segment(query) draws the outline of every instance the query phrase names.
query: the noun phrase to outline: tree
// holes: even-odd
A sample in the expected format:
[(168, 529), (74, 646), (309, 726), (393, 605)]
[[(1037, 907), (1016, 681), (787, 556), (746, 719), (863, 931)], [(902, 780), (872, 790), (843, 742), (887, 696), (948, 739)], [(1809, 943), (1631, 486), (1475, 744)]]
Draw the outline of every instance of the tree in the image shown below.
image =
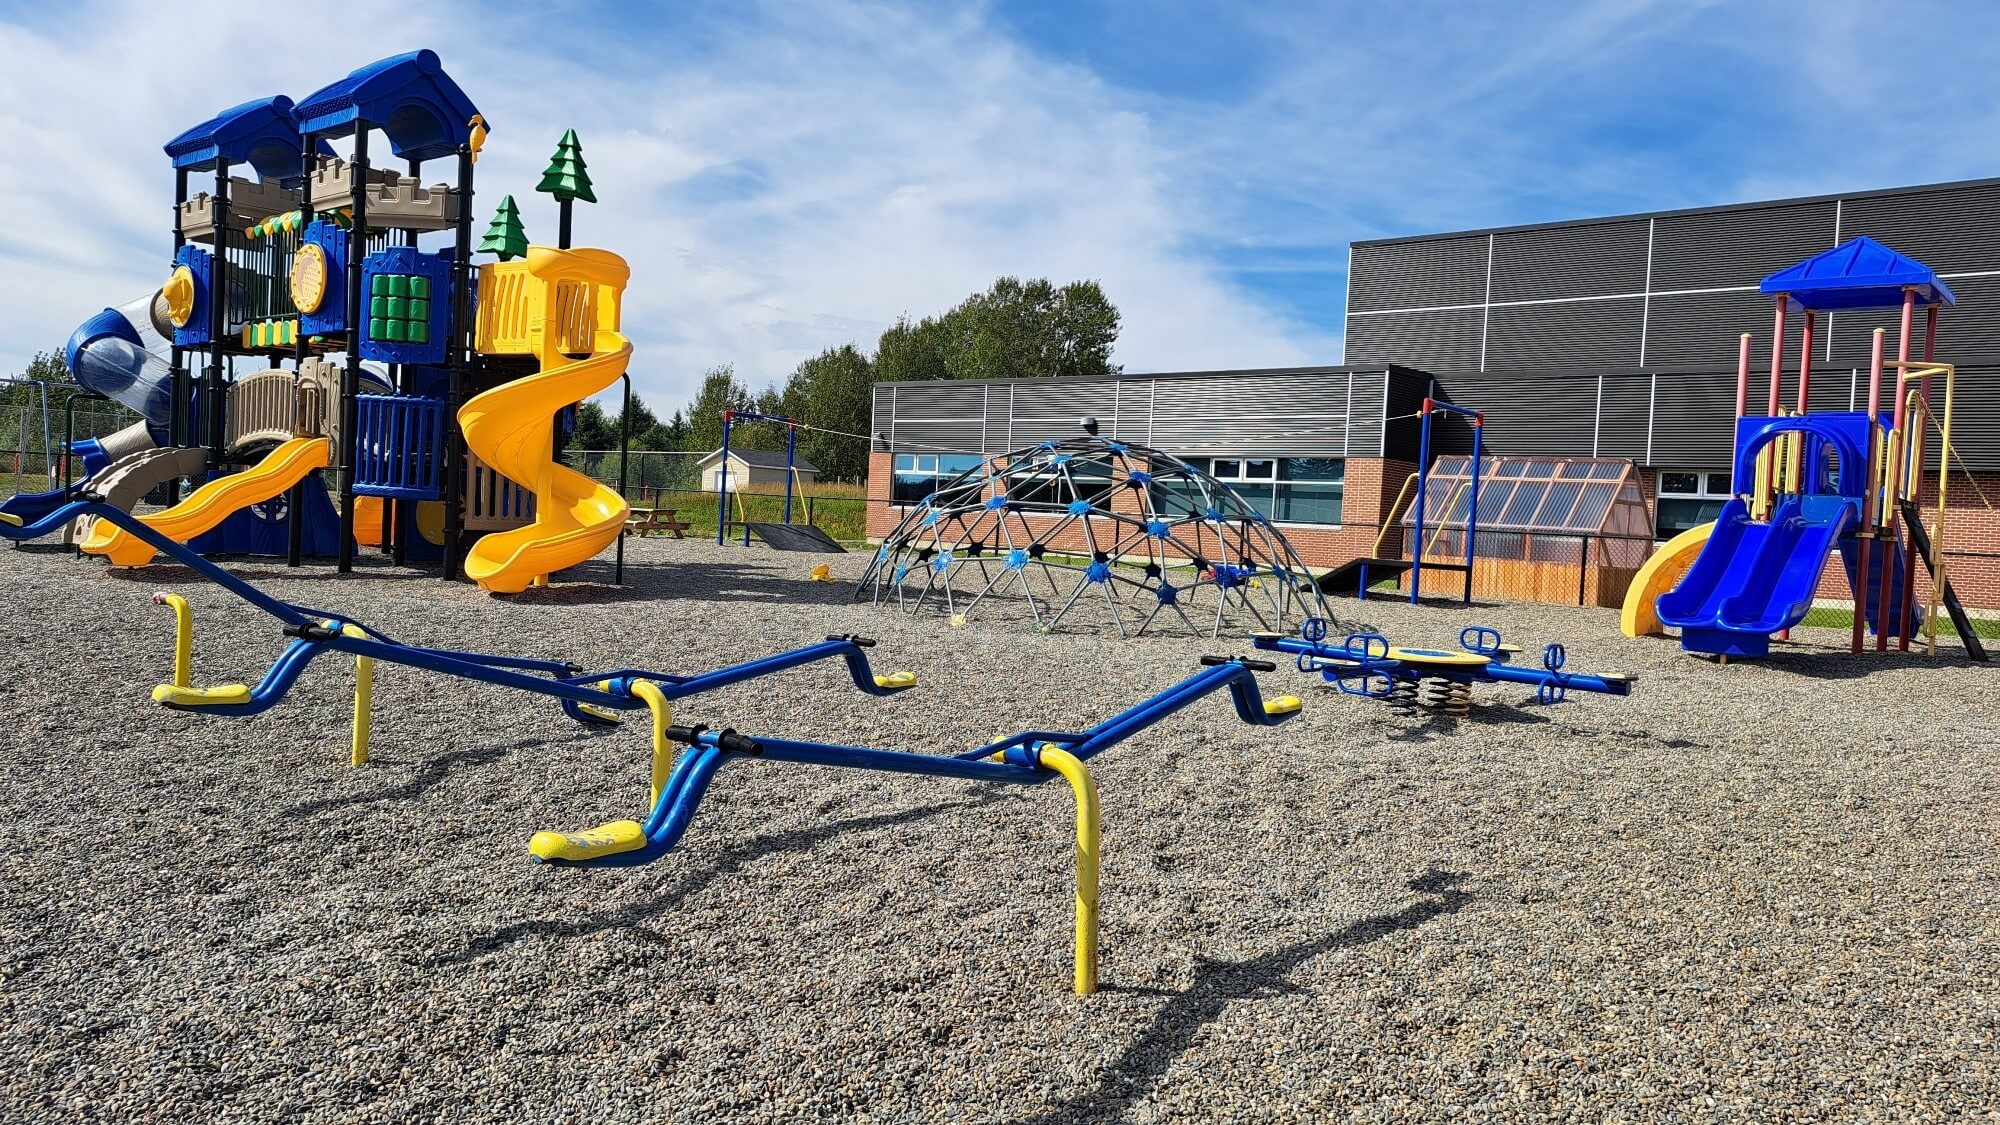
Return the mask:
[(621, 437), (620, 428), (596, 401), (586, 401), (579, 406), (576, 424), (567, 447), (573, 449), (587, 451), (616, 450), (619, 446)]
[(865, 438), (845, 435), (868, 435), (872, 412), (875, 368), (856, 346), (850, 344), (827, 350), (802, 362), (787, 382), (784, 391), (786, 412), (815, 428), (800, 433), (800, 454), (820, 469), (820, 479), (834, 481), (860, 481), (866, 476), (870, 443)]
[(505, 195), (478, 246), (477, 251), (495, 253), (503, 262), (525, 255), (528, 241), (513, 195)]
[(942, 315), (912, 323), (904, 317), (880, 337), (875, 364), (877, 378), (886, 381), (956, 378), (1027, 378), (1113, 375), (1121, 369), (1109, 361), (1120, 323), (1119, 314), (1094, 281), (1073, 282), (1058, 288), (1046, 279), (1000, 277), (987, 292), (974, 294)]
[(597, 202), (581, 151), (580, 142), (574, 130), (570, 129), (562, 136), (557, 149), (535, 190), (553, 195), (560, 201), (580, 200), (591, 203)]
[(913, 323), (905, 315), (879, 337), (874, 363), (877, 379), (884, 381), (908, 381), (939, 380), (951, 377), (945, 346), (946, 329), (939, 319), (929, 318)]
[(72, 383), (74, 379), (64, 359), (62, 349), (49, 352), (38, 352), (33, 355), (21, 377), (28, 380), (37, 380), (49, 383)]
[[(754, 401), (749, 391), (735, 378), (733, 366), (725, 364), (712, 369), (706, 374), (701, 388), (687, 412), (686, 422), (687, 430), (683, 447), (691, 451), (707, 452), (720, 449), (723, 425), (722, 414), (725, 410), (741, 411), (753, 409)], [(759, 447), (754, 437), (747, 430), (743, 435), (732, 433), (732, 445), (743, 444), (738, 437), (750, 437), (749, 449)]]

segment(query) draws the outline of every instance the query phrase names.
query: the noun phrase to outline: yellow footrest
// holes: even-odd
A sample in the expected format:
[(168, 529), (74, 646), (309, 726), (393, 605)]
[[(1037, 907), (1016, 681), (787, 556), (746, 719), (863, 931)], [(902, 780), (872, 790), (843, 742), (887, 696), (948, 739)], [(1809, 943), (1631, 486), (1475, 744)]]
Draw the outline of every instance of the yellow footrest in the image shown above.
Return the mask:
[(888, 690), (901, 690), (916, 686), (917, 678), (914, 673), (906, 671), (900, 671), (875, 677), (875, 682), (878, 687)]
[(1264, 700), (1264, 710), (1267, 715), (1289, 714), (1300, 711), (1303, 705), (1300, 697), (1292, 694)]
[(642, 824), (631, 820), (619, 820), (591, 829), (568, 833), (545, 831), (535, 833), (529, 843), (530, 853), (540, 860), (584, 861), (637, 850), (647, 843)]
[(183, 706), (219, 706), (247, 704), (252, 701), (252, 689), (246, 684), (226, 684), (207, 688), (185, 687), (170, 685), (159, 685), (153, 690), (152, 697), (155, 702)]

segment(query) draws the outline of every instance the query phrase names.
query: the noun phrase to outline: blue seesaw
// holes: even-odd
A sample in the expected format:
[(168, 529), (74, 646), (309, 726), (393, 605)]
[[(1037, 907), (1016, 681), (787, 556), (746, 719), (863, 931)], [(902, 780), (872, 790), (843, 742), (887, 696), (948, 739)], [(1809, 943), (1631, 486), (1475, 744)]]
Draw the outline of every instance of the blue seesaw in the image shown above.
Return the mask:
[(1085, 763), (1098, 754), (1213, 692), (1227, 691), (1242, 722), (1271, 727), (1292, 718), (1302, 707), (1296, 695), (1265, 700), (1253, 672), (1276, 670), (1268, 661), (1205, 655), (1198, 673), (1088, 729), (1075, 732), (1026, 730), (962, 754), (932, 754), (779, 738), (674, 724), (671, 700), (821, 660), (842, 658), (857, 688), (874, 695), (892, 694), (916, 684), (912, 674), (874, 675), (863, 650), (875, 642), (848, 635), (694, 677), (634, 669), (589, 671), (567, 662), (409, 645), (345, 614), (304, 607), (273, 597), (115, 507), (85, 497), (28, 524), (0, 512), (0, 539), (25, 540), (51, 533), (82, 515), (107, 519), (279, 621), (289, 643), (256, 685), (190, 686), (192, 613), (179, 595), (159, 594), (153, 600), (175, 611), (174, 682), (154, 689), (154, 700), (176, 710), (225, 715), (255, 715), (284, 699), (312, 659), (327, 651), (351, 655), (356, 665), (353, 762), (366, 762), (374, 663), (384, 661), (555, 697), (573, 720), (591, 724), (617, 722), (619, 710), (651, 711), (653, 747), (648, 819), (616, 821), (586, 832), (538, 832), (529, 843), (535, 859), (557, 866), (630, 866), (659, 858), (681, 841), (715, 773), (732, 758), (750, 758), (1008, 784), (1036, 785), (1061, 776), (1072, 790), (1076, 808), (1075, 991), (1082, 995), (1096, 991), (1100, 825), (1097, 791)]
[(651, 811), (645, 821), (619, 820), (585, 831), (537, 833), (530, 842), (531, 853), (542, 862), (566, 866), (622, 866), (646, 863), (670, 851), (685, 834), (715, 773), (732, 760), (752, 759), (1031, 786), (1062, 776), (1070, 785), (1076, 806), (1075, 989), (1080, 996), (1095, 992), (1097, 976), (1097, 916), (1100, 829), (1097, 791), (1085, 763), (1095, 755), (1213, 692), (1227, 690), (1241, 721), (1270, 727), (1292, 718), (1302, 705), (1295, 695), (1264, 700), (1253, 672), (1276, 670), (1272, 663), (1237, 657), (1204, 656), (1201, 672), (1086, 730), (1077, 732), (1026, 730), (961, 754), (946, 755), (793, 740), (697, 726), (655, 727), (655, 779), (666, 771), (666, 763), (683, 747), (663, 786), (656, 783), (650, 795)]
[(1250, 634), (1257, 649), (1294, 654), (1299, 671), (1319, 674), (1343, 693), (1405, 704), (1426, 703), (1458, 717), (1469, 713), (1472, 685), (1483, 683), (1519, 683), (1534, 686), (1539, 704), (1561, 703), (1571, 689), (1626, 697), (1638, 677), (1627, 674), (1586, 674), (1567, 671), (1565, 647), (1552, 643), (1543, 648), (1541, 668), (1517, 666), (1510, 661), (1523, 650), (1504, 642), (1498, 630), (1484, 626), (1468, 626), (1459, 633), (1460, 650), (1396, 647), (1376, 632), (1352, 632), (1338, 642), (1329, 641), (1327, 621), (1309, 617), (1296, 638), (1267, 632)]
[(351, 761), (358, 766), (368, 761), (374, 666), (386, 662), (555, 697), (570, 718), (588, 725), (617, 724), (620, 711), (650, 710), (656, 732), (672, 724), (671, 701), (824, 660), (841, 659), (858, 689), (872, 695), (889, 695), (916, 684), (912, 673), (874, 674), (863, 651), (875, 642), (860, 637), (843, 636), (693, 676), (629, 668), (593, 671), (566, 661), (409, 645), (349, 615), (297, 605), (270, 595), (114, 506), (86, 500), (65, 505), (27, 525), (0, 513), (0, 538), (23, 540), (50, 534), (79, 516), (96, 516), (113, 522), (279, 622), (281, 635), (291, 639), (257, 683), (196, 687), (190, 685), (193, 634), (192, 611), (178, 594), (155, 594), (153, 601), (174, 610), (176, 635), (173, 682), (154, 688), (153, 699), (173, 710), (241, 717), (264, 712), (283, 700), (315, 657), (333, 651), (354, 657), (356, 674)]

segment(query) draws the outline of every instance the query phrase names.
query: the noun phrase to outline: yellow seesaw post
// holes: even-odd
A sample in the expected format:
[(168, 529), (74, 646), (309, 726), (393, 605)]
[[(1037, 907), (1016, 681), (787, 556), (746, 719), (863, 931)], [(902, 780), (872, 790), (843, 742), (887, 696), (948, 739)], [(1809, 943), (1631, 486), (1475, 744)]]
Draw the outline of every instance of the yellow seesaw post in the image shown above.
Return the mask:
[(673, 715), (671, 705), (655, 682), (644, 680), (634, 680), (630, 688), (632, 695), (647, 703), (652, 717), (652, 764), (648, 803), (649, 807), (656, 804), (671, 772), (674, 750), (667, 737), (667, 729), (672, 723)]
[[(355, 693), (353, 707), (353, 723), (351, 739), (351, 765), (358, 767), (369, 762), (372, 719), (372, 696), (375, 660), (371, 657), (356, 655), (355, 660)], [(358, 626), (349, 623), (342, 628), (342, 635), (357, 638), (366, 638), (366, 632)]]
[(1068, 751), (1052, 746), (1044, 746), (1039, 753), (1040, 762), (1064, 777), (1069, 783), (1075, 800), (1077, 841), (1076, 856), (1074, 992), (1078, 995), (1092, 995), (1097, 989), (1098, 963), (1098, 911), (1100, 868), (1100, 811), (1096, 787), (1084, 763)]
[(173, 662), (172, 685), (177, 688), (185, 689), (190, 687), (193, 637), (192, 610), (181, 595), (157, 591), (152, 597), (152, 604), (168, 606), (175, 615), (175, 644)]

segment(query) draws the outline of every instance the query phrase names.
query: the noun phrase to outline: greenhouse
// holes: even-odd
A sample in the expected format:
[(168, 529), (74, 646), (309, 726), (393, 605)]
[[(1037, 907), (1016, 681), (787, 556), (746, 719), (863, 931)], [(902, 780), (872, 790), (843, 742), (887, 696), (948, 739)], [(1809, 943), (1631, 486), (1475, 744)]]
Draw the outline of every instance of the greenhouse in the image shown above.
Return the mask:
[[(1474, 596), (1515, 600), (1618, 607), (1634, 574), (1654, 548), (1653, 525), (1635, 463), (1624, 459), (1499, 457), (1481, 459), (1472, 586)], [(1467, 520), (1474, 491), (1470, 457), (1447, 456), (1436, 459), (1423, 490), (1423, 558), (1426, 563), (1464, 563)], [(1416, 530), (1416, 502), (1400, 517), (1406, 538)]]

